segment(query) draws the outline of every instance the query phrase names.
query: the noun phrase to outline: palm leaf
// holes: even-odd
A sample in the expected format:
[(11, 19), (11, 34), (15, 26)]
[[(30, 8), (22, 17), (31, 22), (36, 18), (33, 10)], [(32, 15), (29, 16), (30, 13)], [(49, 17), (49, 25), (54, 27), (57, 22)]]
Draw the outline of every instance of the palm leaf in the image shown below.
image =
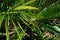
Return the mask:
[[(19, 6), (22, 2), (20, 2), (18, 3), (8, 10), (8, 11), (12, 11), (14, 8)], [(36, 1), (37, 0), (32, 0), (28, 2), (23, 4), (24, 5), (20, 5), (23, 6), (27, 5)], [(25, 0), (23, 0), (23, 1), (24, 1)]]
[(1, 25), (5, 15), (0, 15), (0, 27), (1, 29)]
[(32, 10), (38, 10), (38, 8), (29, 6), (20, 6), (18, 7), (17, 7), (13, 10), (27, 10), (25, 9)]
[[(36, 31), (38, 36), (39, 40), (44, 40), (43, 36), (42, 38), (42, 33), (38, 26), (31, 21), (29, 20), (31, 19), (28, 19), (25, 15), (21, 14), (21, 15), (25, 21), (26, 19), (27, 23), (28, 21), (30, 25), (31, 24), (34, 26), (30, 27), (32, 26), (29, 27), (33, 30), (35, 26), (35, 30), (33, 31)], [(27, 25), (28, 27), (28, 24)]]

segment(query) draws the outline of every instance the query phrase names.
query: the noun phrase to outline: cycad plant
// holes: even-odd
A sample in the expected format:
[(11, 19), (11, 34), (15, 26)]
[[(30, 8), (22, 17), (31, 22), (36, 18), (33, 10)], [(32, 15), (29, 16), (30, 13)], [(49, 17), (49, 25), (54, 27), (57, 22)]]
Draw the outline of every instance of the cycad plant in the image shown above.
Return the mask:
[[(5, 40), (5, 39), (8, 40), (29, 40), (27, 39), (32, 40), (36, 40), (34, 39), (39, 40), (49, 40), (45, 38), (43, 34), (41, 26), (40, 28), (39, 25), (44, 26), (45, 30), (46, 31), (50, 31), (54, 33), (56, 35), (60, 35), (59, 32), (60, 34), (60, 28), (54, 25), (58, 25), (59, 24), (55, 24), (48, 22), (50, 23), (46, 23), (45, 19), (46, 20), (51, 20), (52, 19), (59, 18), (60, 16), (60, 1), (58, 0), (52, 0), (54, 1), (50, 0), (1, 0), (0, 3), (0, 34), (1, 40)], [(3, 39), (2, 38), (2, 36), (6, 37), (5, 36), (7, 37)], [(55, 40), (60, 40), (56, 37), (58, 39), (52, 39)]]

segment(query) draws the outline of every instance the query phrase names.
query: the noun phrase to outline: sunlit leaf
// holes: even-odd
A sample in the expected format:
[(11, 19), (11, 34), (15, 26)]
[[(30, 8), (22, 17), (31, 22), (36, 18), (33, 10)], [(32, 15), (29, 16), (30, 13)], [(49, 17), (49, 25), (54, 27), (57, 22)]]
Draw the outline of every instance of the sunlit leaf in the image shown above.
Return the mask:
[(17, 7), (13, 10), (27, 10), (25, 9), (32, 10), (38, 10), (38, 8), (30, 6), (20, 6), (18, 7)]

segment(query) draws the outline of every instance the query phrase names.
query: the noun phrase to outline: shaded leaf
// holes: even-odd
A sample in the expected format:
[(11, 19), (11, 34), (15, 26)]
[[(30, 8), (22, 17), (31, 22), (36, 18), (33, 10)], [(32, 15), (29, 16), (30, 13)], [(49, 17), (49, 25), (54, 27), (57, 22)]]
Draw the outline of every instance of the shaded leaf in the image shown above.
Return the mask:
[(5, 15), (0, 15), (0, 27), (1, 29), (1, 25)]

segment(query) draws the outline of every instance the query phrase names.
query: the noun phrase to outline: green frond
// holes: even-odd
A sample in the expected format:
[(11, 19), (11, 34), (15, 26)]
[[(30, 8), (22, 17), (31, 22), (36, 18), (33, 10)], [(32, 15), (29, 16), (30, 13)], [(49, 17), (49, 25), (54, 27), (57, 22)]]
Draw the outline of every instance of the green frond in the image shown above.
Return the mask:
[[(32, 40), (30, 39), (34, 40), (51, 40), (51, 39), (54, 40), (60, 40), (58, 39), (60, 36), (60, 23), (59, 22), (60, 20), (59, 20), (57, 20), (58, 23), (54, 23), (56, 22), (53, 20), (52, 21), (54, 21), (54, 22), (51, 22), (51, 20), (52, 19), (54, 19), (59, 18), (60, 19), (60, 4), (60, 0), (0, 0), (0, 30), (1, 28), (0, 33), (0, 37), (5, 36), (6, 36), (6, 38), (6, 40), (10, 40), (12, 36), (12, 40), (27, 40), (26, 36), (27, 38), (28, 36), (28, 40)], [(48, 32), (54, 35), (51, 35), (54, 37), (50, 39), (47, 39), (49, 38), (46, 39), (46, 37), (44, 39), (44, 32)], [(13, 32), (11, 37), (10, 33), (12, 29), (14, 32), (14, 34)], [(5, 39), (1, 39), (1, 40), (5, 40)], [(35, 32), (36, 35), (34, 35)]]

